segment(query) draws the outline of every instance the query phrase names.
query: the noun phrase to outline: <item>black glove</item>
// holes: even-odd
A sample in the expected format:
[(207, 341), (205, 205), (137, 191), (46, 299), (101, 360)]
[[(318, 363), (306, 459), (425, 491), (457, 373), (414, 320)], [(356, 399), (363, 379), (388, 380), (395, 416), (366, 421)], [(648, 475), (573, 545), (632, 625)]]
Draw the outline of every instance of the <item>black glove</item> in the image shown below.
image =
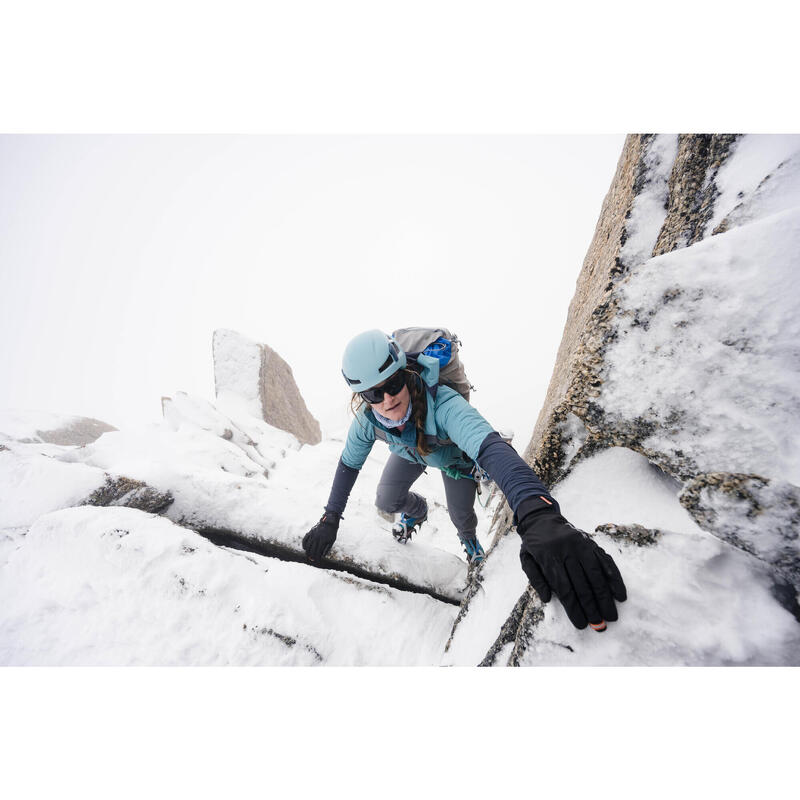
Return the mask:
[(605, 630), (604, 621), (615, 621), (618, 617), (614, 599), (621, 603), (627, 596), (626, 589), (619, 571), (612, 558), (585, 533), (572, 526), (560, 513), (557, 507), (550, 504), (527, 513), (517, 525), (522, 541), (520, 556), (522, 568), (544, 604), (549, 601), (553, 593), (559, 598), (572, 624), (579, 629), (585, 628), (588, 621), (595, 630)]
[(311, 561), (324, 557), (330, 550), (336, 539), (340, 518), (338, 514), (326, 511), (320, 520), (304, 537), (302, 541), (302, 546)]

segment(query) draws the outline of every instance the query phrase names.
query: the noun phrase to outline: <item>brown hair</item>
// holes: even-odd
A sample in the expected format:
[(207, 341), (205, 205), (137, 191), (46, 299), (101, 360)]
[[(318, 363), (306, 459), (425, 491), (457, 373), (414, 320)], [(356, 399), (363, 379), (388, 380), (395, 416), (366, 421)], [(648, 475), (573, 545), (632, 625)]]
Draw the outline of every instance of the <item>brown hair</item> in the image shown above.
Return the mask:
[[(412, 416), (417, 432), (416, 448), (423, 457), (429, 454), (433, 451), (425, 445), (425, 424), (427, 413), (427, 399), (420, 375), (411, 369), (404, 369), (406, 380), (406, 386), (409, 390), (412, 407)], [(353, 393), (350, 406), (352, 412), (356, 417), (360, 408), (367, 403), (359, 393)]]

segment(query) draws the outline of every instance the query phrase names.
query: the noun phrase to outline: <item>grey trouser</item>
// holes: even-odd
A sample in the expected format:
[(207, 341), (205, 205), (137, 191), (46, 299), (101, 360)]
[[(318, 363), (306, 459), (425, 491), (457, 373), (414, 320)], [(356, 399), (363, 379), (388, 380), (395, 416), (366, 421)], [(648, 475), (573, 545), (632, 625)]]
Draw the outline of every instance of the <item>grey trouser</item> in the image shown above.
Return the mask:
[[(411, 486), (426, 469), (423, 465), (410, 462), (395, 453), (391, 453), (378, 484), (375, 505), (381, 510), (389, 513), (402, 512), (410, 516), (418, 518), (425, 515), (427, 508), (426, 500), (421, 496), (409, 490)], [(474, 539), (478, 519), (473, 509), (476, 492), (476, 482), (470, 478), (454, 479), (442, 472), (442, 477), (446, 496), (448, 513), (461, 539)]]

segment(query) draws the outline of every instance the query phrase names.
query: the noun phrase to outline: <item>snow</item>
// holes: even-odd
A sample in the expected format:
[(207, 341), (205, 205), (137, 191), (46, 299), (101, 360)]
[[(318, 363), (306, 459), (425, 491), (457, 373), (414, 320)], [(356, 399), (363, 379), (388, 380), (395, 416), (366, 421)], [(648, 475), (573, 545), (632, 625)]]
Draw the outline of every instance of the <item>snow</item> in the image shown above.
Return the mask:
[(59, 448), (47, 446), (34, 447), (6, 442), (4, 450), (0, 450), (0, 529), (31, 526), (41, 514), (77, 504), (106, 482), (103, 470), (83, 464), (68, 465), (45, 453)]
[(626, 224), (627, 238), (618, 255), (621, 263), (629, 267), (638, 265), (650, 258), (665, 218), (669, 193), (668, 183), (678, 148), (678, 136), (659, 134), (651, 139), (642, 158), (648, 174), (647, 183), (635, 197)]
[(423, 595), (413, 594), (332, 572), (216, 547), (195, 533), (166, 520), (134, 509), (81, 507), (46, 514), (36, 522), (3, 570), (5, 579), (0, 583), (0, 664), (117, 665), (219, 665), (414, 664), (433, 662), (448, 636), (456, 608)]
[(508, 535), (501, 538), (483, 569), (483, 584), (486, 588), (482, 590), (471, 600), (469, 610), (456, 629), (452, 643), (442, 659), (442, 665), (478, 665), (496, 639), (511, 610), (527, 586), (527, 578), (520, 568), (519, 553), (519, 539), (514, 535)]
[[(770, 570), (760, 561), (700, 530), (677, 501), (678, 484), (651, 465), (643, 456), (623, 448), (608, 449), (579, 464), (553, 491), (567, 519), (588, 532), (605, 522), (636, 523), (663, 530), (655, 545), (644, 547), (621, 543), (600, 533), (594, 539), (614, 558), (626, 583), (629, 599), (617, 605), (620, 618), (603, 634), (575, 630), (557, 600), (546, 604), (544, 620), (534, 629), (534, 641), (527, 648), (521, 665), (700, 665), (800, 663), (800, 627), (790, 613), (777, 604), (771, 593)], [(518, 540), (510, 533), (500, 558), (501, 570), (490, 561), (484, 578), (485, 593), (456, 630), (451, 654), (473, 664), (481, 659), (499, 631), (497, 620), (504, 621), (522, 592), (525, 582), (514, 582)], [(496, 663), (504, 664), (502, 652)]]
[(553, 489), (553, 493), (572, 523), (583, 530), (593, 531), (597, 525), (606, 523), (637, 524), (650, 528), (659, 528), (684, 533), (696, 533), (701, 531), (689, 514), (676, 500), (682, 485), (648, 462), (644, 457), (625, 448), (617, 447), (607, 449), (576, 465), (570, 474)]
[[(698, 471), (750, 472), (800, 483), (800, 320), (798, 311), (797, 254), (800, 250), (800, 210), (798, 206), (650, 260), (639, 267), (620, 285), (621, 309), (617, 337), (607, 350), (604, 382), (598, 402), (615, 414), (631, 420), (640, 417), (659, 420), (658, 430), (643, 444), (663, 452), (681, 451), (696, 462)], [(677, 415), (677, 422), (670, 424), (670, 413)]]
[(561, 440), (563, 443), (563, 469), (567, 469), (572, 460), (588, 438), (588, 432), (582, 420), (570, 411), (559, 425), (559, 431)]
[[(714, 212), (707, 228), (707, 234), (714, 230), (717, 226), (742, 200), (753, 194), (766, 176), (773, 174), (784, 161), (797, 158), (800, 153), (800, 135), (791, 134), (779, 135), (745, 135), (736, 142), (732, 152), (720, 168), (715, 181), (719, 194), (715, 202)], [(798, 189), (797, 181), (793, 181), (795, 197)]]
[(708, 486), (702, 488), (699, 494), (699, 501), (705, 518), (712, 522), (714, 530), (721, 531), (723, 538), (760, 557), (770, 564), (779, 565), (790, 578), (797, 575), (800, 562), (800, 506), (798, 502), (800, 491), (796, 486), (782, 481), (765, 481), (758, 478), (742, 479), (740, 490), (724, 493), (717, 490), (711, 491)]
[[(413, 593), (341, 572), (214, 545), (190, 527), (201, 523), (243, 533), (251, 541), (273, 541), (298, 551), (303, 534), (319, 518), (342, 447), (344, 431), (336, 432), (315, 447), (299, 447), (293, 437), (230, 406), (223, 409), (195, 397), (176, 396), (162, 424), (108, 433), (89, 446), (71, 447), (7, 442), (0, 454), (0, 490), (4, 493), (0, 529), (0, 664), (475, 665), (483, 658), (527, 584), (518, 559), (518, 537), (512, 532), (500, 538), (483, 568), (484, 581), (444, 652), (460, 608), (424, 593)], [(699, 530), (677, 500), (678, 484), (635, 453), (617, 447), (580, 462), (554, 491), (568, 520), (590, 532), (598, 524), (634, 522), (664, 531), (654, 546), (639, 548), (599, 534), (596, 540), (615, 557), (628, 587), (629, 600), (619, 605), (620, 619), (601, 635), (572, 628), (557, 600), (550, 602), (523, 659), (525, 664), (800, 664), (800, 626), (771, 595), (771, 577), (764, 563)], [(459, 598), (467, 573), (438, 473), (423, 475), (414, 487), (430, 501), (430, 521), (408, 546), (397, 544), (373, 506), (375, 486), (389, 451), (376, 446), (356, 484), (332, 554), (384, 576), (392, 575), (453, 599)], [(77, 506), (108, 474), (136, 478), (176, 498), (163, 517), (128, 508)], [(488, 546), (487, 530), (494, 508), (479, 509), (479, 537)]]
[(259, 393), (261, 362), (261, 348), (257, 343), (232, 330), (220, 329), (215, 332), (213, 339), (215, 390), (218, 396), (224, 393), (239, 397), (246, 403), (250, 415), (257, 418), (262, 416), (261, 399)]
[[(64, 458), (143, 481), (158, 491), (171, 492), (175, 500), (165, 513), (170, 519), (184, 524), (235, 532), (255, 541), (267, 541), (298, 550), (304, 535), (321, 516), (342, 446), (340, 441), (299, 449), (277, 447), (289, 435), (255, 419), (243, 424), (244, 429), (261, 436), (253, 446), (259, 452), (282, 455), (267, 477), (236, 443), (192, 425), (187, 417), (174, 431), (176, 408), (169, 423), (103, 435), (97, 442), (67, 454)], [(457, 600), (464, 582), (464, 562), (453, 553), (459, 552), (455, 531), (448, 551), (429, 545), (446, 515), (442, 490), (434, 487), (430, 531), (405, 548), (388, 535), (388, 524), (378, 518), (374, 508), (374, 488), (388, 451), (372, 456), (349, 505), (335, 547), (335, 554), (387, 574), (394, 574)], [(375, 535), (380, 523), (387, 529), (386, 535)]]
[(752, 193), (748, 195), (728, 213), (725, 218), (728, 229), (776, 214), (782, 211), (800, 206), (800, 152), (796, 152), (780, 164)]

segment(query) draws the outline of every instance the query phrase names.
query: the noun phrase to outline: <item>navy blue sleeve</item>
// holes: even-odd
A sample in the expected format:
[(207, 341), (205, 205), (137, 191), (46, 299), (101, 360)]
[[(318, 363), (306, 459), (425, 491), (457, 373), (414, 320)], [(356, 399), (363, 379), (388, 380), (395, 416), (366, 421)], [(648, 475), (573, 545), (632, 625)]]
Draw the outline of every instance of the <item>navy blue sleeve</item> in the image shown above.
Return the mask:
[(325, 507), (325, 511), (335, 513), (341, 517), (346, 506), (351, 491), (359, 474), (359, 470), (345, 464), (340, 458), (335, 475), (328, 501)]
[(551, 497), (548, 490), (528, 464), (520, 457), (511, 445), (503, 440), (498, 433), (493, 431), (482, 442), (477, 460), (479, 465), (498, 486), (505, 496), (514, 513), (515, 525), (529, 513), (546, 508), (551, 508), (560, 514), (557, 502)]

